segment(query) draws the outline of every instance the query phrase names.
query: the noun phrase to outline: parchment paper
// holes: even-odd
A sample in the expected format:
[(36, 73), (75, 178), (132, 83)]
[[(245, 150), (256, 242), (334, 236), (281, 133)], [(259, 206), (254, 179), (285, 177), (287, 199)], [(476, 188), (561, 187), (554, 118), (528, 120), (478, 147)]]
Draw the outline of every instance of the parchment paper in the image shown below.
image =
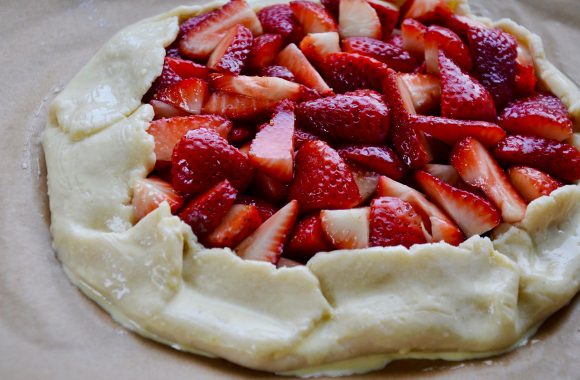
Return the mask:
[[(47, 105), (104, 42), (122, 27), (180, 4), (183, 0), (96, 1), (54, 0), (34, 1), (0, 0), (0, 151), (2, 155), (0, 182), (0, 379), (9, 379), (191, 379), (274, 378), (274, 376), (244, 369), (223, 361), (184, 354), (143, 339), (114, 323), (108, 315), (86, 298), (69, 283), (51, 248), (48, 229), (49, 217), (46, 194), (45, 169), (39, 139), (47, 119)], [(422, 378), (439, 379), (491, 378), (496, 379), (580, 379), (580, 303), (577, 296), (572, 304), (548, 320), (537, 335), (523, 348), (498, 358), (460, 363), (436, 361), (412, 361), (396, 362), (380, 372), (362, 376), (366, 379), (385, 378), (408, 379)], [(471, 0), (476, 13), (494, 18), (509, 17), (542, 35), (548, 57), (579, 84), (580, 80), (580, 29), (580, 0)]]

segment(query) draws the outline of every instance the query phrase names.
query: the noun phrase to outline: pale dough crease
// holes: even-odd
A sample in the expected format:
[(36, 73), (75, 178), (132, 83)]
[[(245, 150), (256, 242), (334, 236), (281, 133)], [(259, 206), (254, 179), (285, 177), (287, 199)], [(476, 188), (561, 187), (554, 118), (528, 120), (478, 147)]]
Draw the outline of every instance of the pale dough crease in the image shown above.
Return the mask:
[[(454, 360), (494, 355), (511, 349), (529, 335), (546, 317), (569, 302), (580, 288), (580, 187), (572, 184), (533, 202), (520, 226), (503, 225), (494, 231), (494, 239), (473, 237), (456, 248), (443, 243), (416, 246), (409, 250), (399, 247), (318, 253), (305, 267), (278, 269), (267, 263), (240, 260), (230, 249), (206, 249), (198, 243), (190, 228), (170, 213), (165, 203), (134, 226), (130, 201), (133, 180), (147, 176), (154, 164), (153, 140), (146, 132), (154, 113), (149, 105), (141, 105), (141, 99), (161, 71), (165, 48), (177, 37), (179, 21), (220, 5), (214, 2), (204, 7), (181, 7), (126, 28), (113, 37), (79, 73), (53, 103), (43, 142), (46, 157), (54, 247), (71, 280), (122, 324), (140, 334), (185, 351), (224, 358), (250, 368), (303, 375), (324, 374), (341, 375), (381, 368), (391, 360), (407, 358), (440, 358)], [(509, 20), (502, 20), (494, 24), (515, 35), (531, 52), (543, 86), (562, 98), (576, 121), (580, 120), (580, 92), (571, 81), (546, 60), (540, 38)], [(449, 1), (459, 14), (471, 14), (465, 1)], [(274, 3), (268, 0), (253, 3), (256, 7)], [(578, 146), (579, 134), (570, 140)]]

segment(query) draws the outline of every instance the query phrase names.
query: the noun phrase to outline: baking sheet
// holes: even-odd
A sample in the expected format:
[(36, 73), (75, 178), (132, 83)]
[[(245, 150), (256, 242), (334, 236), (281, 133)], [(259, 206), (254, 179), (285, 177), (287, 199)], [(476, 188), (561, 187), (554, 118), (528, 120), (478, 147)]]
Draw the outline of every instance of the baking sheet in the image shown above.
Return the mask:
[[(147, 340), (125, 330), (69, 283), (50, 246), (49, 219), (46, 194), (45, 171), (39, 139), (46, 122), (48, 104), (103, 43), (124, 26), (184, 3), (178, 0), (101, 1), (47, 0), (39, 2), (0, 0), (0, 150), (2, 157), (0, 184), (0, 379), (54, 379), (73, 378), (96, 379), (187, 379), (276, 378), (273, 375), (247, 370), (222, 360), (204, 358), (178, 352)], [(580, 371), (580, 302), (577, 296), (572, 304), (548, 320), (538, 333), (525, 347), (502, 357), (469, 362), (413, 361), (395, 362), (382, 371), (352, 378), (437, 379), (493, 378), (562, 379), (578, 379)], [(577, 48), (580, 37), (580, 1), (576, 0), (486, 0), (471, 0), (476, 13), (494, 18), (509, 17), (541, 35), (549, 58), (576, 82), (580, 84), (580, 53)]]

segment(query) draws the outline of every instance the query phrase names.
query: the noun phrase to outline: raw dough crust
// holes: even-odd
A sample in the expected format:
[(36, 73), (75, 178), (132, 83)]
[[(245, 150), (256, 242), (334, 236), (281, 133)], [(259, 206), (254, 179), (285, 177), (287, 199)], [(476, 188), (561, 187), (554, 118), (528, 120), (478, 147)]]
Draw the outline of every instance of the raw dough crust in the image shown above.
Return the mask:
[[(304, 375), (316, 373), (347, 374), (381, 368), (391, 360), (407, 358), (439, 358), (453, 360), (494, 355), (512, 348), (529, 335), (548, 316), (569, 302), (580, 288), (580, 185), (569, 185), (531, 203), (520, 226), (500, 225), (493, 240), (474, 236), (456, 248), (443, 243), (415, 246), (409, 250), (400, 247), (367, 249), (318, 254), (304, 267), (277, 269), (269, 263), (242, 260), (229, 249), (206, 249), (198, 243), (190, 228), (170, 213), (166, 203), (134, 225), (130, 206), (132, 181), (146, 176), (154, 166), (153, 138), (145, 132), (153, 116), (152, 107), (141, 104), (141, 98), (161, 71), (165, 48), (176, 38), (179, 21), (222, 4), (213, 3), (203, 7), (181, 7), (123, 29), (108, 42), (53, 102), (43, 140), (46, 157), (54, 247), (71, 281), (127, 328), (181, 350), (223, 358), (250, 368)], [(578, 127), (580, 116), (580, 90), (545, 58), (540, 38), (508, 19), (494, 24), (516, 36), (532, 53), (541, 84), (563, 99)], [(448, 1), (461, 14), (470, 15), (466, 1)], [(274, 1), (253, 2), (260, 8)], [(578, 145), (579, 133), (570, 140)], [(490, 19), (477, 19), (491, 25)]]

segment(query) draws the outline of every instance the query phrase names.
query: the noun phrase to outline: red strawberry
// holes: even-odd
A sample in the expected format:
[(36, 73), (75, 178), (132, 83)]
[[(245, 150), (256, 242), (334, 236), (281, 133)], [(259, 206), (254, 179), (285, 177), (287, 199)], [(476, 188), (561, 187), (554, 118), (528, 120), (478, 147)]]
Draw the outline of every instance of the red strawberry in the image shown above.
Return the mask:
[(222, 137), (226, 139), (232, 127), (232, 123), (226, 119), (222, 117), (214, 115), (191, 115), (193, 116), (175, 117), (167, 119), (161, 119), (151, 122), (148, 133), (153, 136), (155, 143), (155, 152), (157, 161), (171, 161), (172, 152), (174, 147), (185, 133), (191, 130), (203, 128), (210, 129), (218, 133)]
[(361, 196), (361, 204), (366, 202), (375, 193), (380, 175), (376, 172), (370, 171), (352, 162), (348, 162), (347, 164), (357, 185), (359, 192)]
[(399, 7), (387, 1), (381, 0), (366, 0), (376, 12), (380, 20), (382, 31), (382, 40), (386, 41), (390, 38), (399, 18)]
[(319, 212), (305, 217), (297, 223), (286, 247), (284, 255), (290, 258), (303, 262), (307, 261), (318, 252), (328, 252), (333, 250), (333, 246), (328, 240), (323, 230)]
[(232, 93), (218, 91), (211, 94), (203, 108), (203, 113), (214, 114), (220, 115), (230, 119), (259, 119), (267, 115), (272, 112), (277, 102), (269, 99), (260, 99)]
[(295, 17), (302, 27), (305, 34), (312, 33), (334, 32), (337, 31), (337, 27), (336, 23), (330, 14), (325, 9), (322, 5), (307, 1), (298, 0), (296, 1), (290, 1), (290, 7)]
[(236, 246), (253, 233), (262, 223), (262, 219), (258, 210), (255, 206), (238, 204), (231, 207), (229, 211), (224, 217), (221, 222), (206, 239), (207, 243), (210, 247), (228, 247), (232, 248)]
[(294, 42), (299, 41), (303, 33), (299, 24), (293, 14), (292, 10), (288, 4), (277, 4), (262, 8), (257, 14), (265, 33), (279, 34), (287, 41)]
[(339, 8), (340, 0), (321, 0), (322, 5), (323, 5), (328, 12), (336, 19), (338, 19), (339, 12)]
[(526, 205), (522, 198), (518, 195), (501, 168), (482, 144), (472, 137), (468, 137), (463, 140), (454, 146), (451, 156), (451, 163), (458, 172), (463, 180), (470, 185), (479, 188), (500, 210), (504, 221), (510, 223), (518, 222), (522, 220), (525, 214), (526, 209)]
[(487, 147), (491, 147), (501, 140), (506, 137), (506, 133), (502, 128), (495, 124), (482, 121), (471, 121), (451, 119), (442, 117), (415, 115), (411, 115), (410, 120), (410, 125), (417, 130), (422, 131), (452, 146), (466, 137), (471, 136), (475, 138)]
[(517, 50), (517, 43), (514, 37), (498, 29), (471, 27), (468, 32), (469, 44), (477, 73), (482, 85), (486, 87), (493, 97), (498, 108), (503, 108), (503, 106), (512, 100), (515, 86)]
[(580, 151), (572, 145), (544, 138), (527, 136), (520, 136), (516, 135), (507, 137), (498, 143), (494, 150), (495, 157), (504, 165), (521, 165), (533, 167), (546, 172), (560, 179), (571, 182), (580, 180)]
[(305, 144), (297, 153), (295, 159), (295, 177), (290, 185), (289, 198), (298, 200), (301, 212), (307, 212), (312, 210), (350, 208), (360, 203), (361, 199), (357, 186), (350, 171), (337, 152), (321, 141), (313, 141)]
[(188, 202), (179, 213), (179, 217), (192, 228), (192, 230), (200, 240), (204, 243), (207, 236), (218, 227), (235, 202), (237, 192), (227, 180), (218, 183), (205, 192)]
[(155, 115), (155, 119), (166, 118), (170, 118), (180, 116), (186, 116), (191, 114), (182, 110), (174, 106), (158, 100), (152, 100), (148, 103), (152, 106)]
[(259, 73), (260, 76), (271, 77), (275, 77), (283, 79), (290, 81), (295, 82), (295, 78), (293, 73), (285, 67), (283, 66), (272, 65), (267, 67), (262, 68)]
[(382, 38), (382, 29), (380, 20), (374, 8), (366, 0), (340, 0), (339, 9), (339, 27), (341, 38), (358, 37), (367, 37), (377, 39)]
[(228, 142), (233, 145), (237, 146), (241, 145), (250, 140), (255, 136), (255, 129), (247, 124), (239, 123), (234, 124), (227, 137)]
[(294, 152), (293, 141), (295, 117), (294, 112), (294, 103), (286, 100), (279, 105), (270, 122), (263, 127), (257, 134), (252, 143), (249, 155), (250, 160), (258, 170), (282, 182), (291, 182), (293, 175), (293, 158)]
[(508, 173), (511, 183), (527, 202), (531, 202), (534, 200), (543, 196), (549, 196), (553, 191), (562, 186), (564, 186), (564, 184), (545, 173), (533, 168), (520, 166), (508, 168)]
[(428, 19), (432, 18), (434, 14), (442, 11), (439, 9), (448, 9), (447, 5), (445, 0), (412, 0), (409, 8), (403, 17), (408, 18), (416, 18)]
[(453, 166), (449, 165), (437, 164), (428, 164), (422, 169), (426, 172), (432, 175), (453, 186), (455, 186), (462, 182), (459, 175)]
[(343, 210), (324, 210), (320, 212), (320, 216), (323, 230), (325, 234), (332, 243), (333, 246), (338, 249), (354, 249), (367, 248), (369, 245), (369, 207), (359, 208)]
[(141, 219), (154, 210), (162, 203), (166, 201), (169, 205), (173, 214), (183, 205), (183, 198), (172, 188), (170, 184), (158, 178), (152, 177), (135, 180), (133, 187), (133, 194), (132, 203), (135, 213), (135, 217), (137, 221)]
[(516, 71), (516, 94), (519, 96), (527, 96), (532, 95), (535, 91), (537, 80), (533, 59), (529, 51), (524, 47), (518, 44), (517, 51), (518, 51)]
[(448, 214), (456, 222), (467, 237), (475, 235), (480, 235), (492, 229), (501, 223), (501, 217), (497, 209), (487, 200), (470, 192), (456, 188), (432, 175), (423, 171), (418, 171), (414, 173), (416, 180), (426, 194)]
[(254, 194), (274, 204), (279, 204), (287, 199), (289, 186), (288, 184), (279, 181), (259, 171), (255, 171), (252, 183), (252, 190)]
[(188, 60), (186, 60), (168, 57), (166, 57), (165, 61), (170, 68), (179, 76), (184, 79), (193, 78), (197, 78), (206, 79), (211, 71), (205, 66)]
[(325, 57), (328, 53), (341, 52), (339, 40), (339, 36), (337, 32), (327, 32), (325, 33), (313, 33), (306, 35), (300, 43), (299, 47), (302, 52), (311, 62), (319, 67), (323, 66)]
[(163, 90), (165, 88), (180, 82), (183, 78), (174, 71), (171, 67), (168, 60), (165, 58), (163, 67), (160, 76), (156, 78), (151, 87), (145, 96), (144, 95), (145, 100), (154, 99), (159, 91)]
[(343, 47), (345, 52), (350, 53), (355, 53), (371, 57), (386, 64), (395, 71), (410, 72), (414, 71), (419, 64), (419, 62), (407, 52), (401, 48), (380, 40), (364, 37), (351, 37), (343, 41)]
[(421, 23), (413, 19), (406, 19), (402, 22), (401, 27), (402, 43), (403, 43), (402, 47), (409, 52), (417, 57), (421, 57), (424, 56), (425, 46), (424, 40), (424, 36), (427, 30), (427, 27)]
[(390, 197), (381, 197), (372, 201), (370, 211), (369, 246), (374, 247), (378, 246), (383, 247), (402, 245), (409, 249), (412, 245), (426, 243), (426, 239), (423, 230), (422, 221), (419, 215), (410, 204), (398, 198)]
[(449, 29), (434, 25), (428, 27), (427, 31), (424, 36), (425, 50), (425, 56), (427, 67), (427, 71), (432, 74), (439, 74), (438, 61), (438, 55), (439, 49), (443, 50), (448, 57), (464, 70), (468, 72), (472, 70), (473, 64), (469, 48), (463, 42), (460, 37)]
[(388, 106), (379, 98), (371, 96), (363, 96), (347, 93), (346, 94), (323, 98), (302, 103), (298, 105), (296, 111), (297, 123), (321, 136), (334, 140), (346, 142), (379, 143), (384, 141), (388, 133), (390, 122), (390, 112)]
[(462, 40), (467, 41), (468, 37), (469, 30), (473, 27), (474, 28), (487, 28), (487, 26), (471, 17), (467, 16), (450, 13), (447, 13), (443, 18), (439, 24), (441, 24), (451, 30), (462, 38)]
[(199, 114), (208, 93), (207, 83), (203, 80), (198, 78), (189, 78), (160, 89), (155, 96), (155, 99), (173, 106), (181, 110), (191, 114)]
[(210, 12), (195, 16), (188, 19), (181, 24), (178, 36), (182, 36), (189, 32), (192, 29), (201, 23), (205, 20), (210, 18), (220, 11), (219, 10), (215, 10)]
[(249, 182), (253, 171), (247, 157), (221, 137), (214, 131), (203, 128), (187, 132), (175, 146), (172, 157), (172, 171), (173, 187), (180, 192), (194, 194), (201, 192), (222, 181), (228, 179), (236, 189), (244, 189)]
[(552, 95), (544, 94), (538, 94), (538, 95), (512, 102), (503, 111), (499, 118), (498, 123), (511, 134), (516, 134), (536, 136), (561, 141), (569, 138), (573, 132), (573, 125), (568, 113), (567, 109), (560, 99)]
[(497, 115), (493, 99), (489, 92), (475, 79), (461, 69), (441, 51), (439, 53), (439, 61), (441, 84), (441, 112), (442, 116), (456, 119), (479, 120), (494, 121)]
[(332, 92), (331, 88), (326, 83), (323, 79), (300, 50), (295, 44), (289, 44), (286, 48), (281, 51), (277, 59), (277, 64), (288, 68), (294, 76), (297, 82), (318, 91), (322, 94), (328, 94)]
[(399, 75), (410, 94), (415, 111), (420, 114), (429, 114), (434, 112), (439, 109), (441, 94), (441, 86), (439, 78), (435, 76), (427, 74), (399, 74)]
[(298, 210), (298, 205), (296, 201), (291, 201), (265, 222), (251, 235), (239, 244), (235, 249), (236, 253), (241, 257), (245, 259), (271, 262), (276, 265), (283, 251), (284, 245), (291, 231), (294, 226)]
[(236, 201), (240, 204), (249, 205), (255, 206), (260, 214), (262, 221), (265, 221), (273, 215), (277, 210), (273, 205), (263, 200), (245, 195), (239, 194)]
[(305, 100), (312, 97), (311, 91), (307, 89), (303, 86), (280, 78), (270, 77), (245, 76), (241, 75), (237, 76), (221, 74), (212, 74), (210, 77), (210, 86), (217, 90), (251, 97), (257, 99), (261, 99), (275, 101), (279, 101), (287, 99), (292, 100)]
[(238, 75), (242, 70), (249, 55), (253, 42), (253, 38), (251, 30), (243, 26), (238, 24), (229, 29), (213, 51), (208, 60), (207, 66), (212, 69), (222, 72)]
[(386, 146), (352, 145), (338, 149), (338, 153), (344, 158), (350, 161), (355, 162), (360, 165), (378, 173), (396, 179), (402, 178), (405, 173), (405, 167), (393, 150)]
[(325, 60), (324, 69), (325, 77), (336, 92), (342, 93), (366, 88), (381, 91), (382, 88), (380, 84), (388, 69), (387, 65), (373, 58), (357, 54), (340, 52), (328, 54)]
[(319, 140), (319, 137), (313, 134), (298, 127), (295, 127), (294, 136), (294, 140), (295, 150), (297, 150), (301, 148), (303, 144), (304, 144), (309, 141), (315, 141)]
[(269, 66), (273, 63), (277, 56), (284, 46), (284, 41), (281, 35), (275, 34), (263, 34), (263, 35), (256, 37), (253, 42), (247, 61), (247, 66), (254, 69), (258, 69)]

